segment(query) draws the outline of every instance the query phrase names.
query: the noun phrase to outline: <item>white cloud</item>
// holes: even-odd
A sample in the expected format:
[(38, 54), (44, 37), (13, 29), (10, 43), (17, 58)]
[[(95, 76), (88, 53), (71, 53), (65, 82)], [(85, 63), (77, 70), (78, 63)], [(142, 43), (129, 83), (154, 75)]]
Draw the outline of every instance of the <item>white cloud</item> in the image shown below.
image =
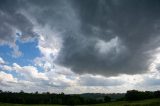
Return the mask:
[(47, 77), (48, 75), (49, 80), (49, 84), (52, 86), (62, 87), (66, 87), (75, 86), (76, 85), (77, 75), (72, 72), (71, 70), (61, 66), (57, 65), (55, 65), (55, 68), (50, 71), (46, 72)]
[(108, 78), (98, 75), (90, 75), (92, 74), (79, 75), (74, 73), (69, 69), (58, 65), (54, 65), (54, 69), (50, 67), (49, 71), (39, 72), (37, 68), (34, 66), (21, 66), (14, 62), (12, 66), (7, 65), (3, 65), (1, 68), (5, 71), (9, 70), (14, 71), (21, 76), (16, 76), (16, 78), (14, 78), (12, 74), (9, 74), (4, 72), (0, 72), (1, 86), (2, 89), (5, 89), (15, 91), (20, 91), (21, 89), (26, 91), (29, 92), (37, 91), (42, 92), (46, 91), (55, 92), (60, 93), (58, 92), (73, 93), (80, 93), (91, 92), (95, 93), (98, 92), (102, 93), (117, 92), (115, 93), (121, 92), (125, 92), (130, 89), (148, 90), (145, 88), (149, 85), (146, 84), (152, 84), (152, 86), (157, 87), (153, 89), (159, 88), (158, 87), (158, 85), (155, 86), (154, 84), (160, 84), (158, 83), (154, 83), (155, 81), (158, 82), (158, 79), (153, 79), (154, 77), (156, 78), (155, 74), (156, 75), (158, 76), (159, 74), (151, 72), (141, 75), (121, 75), (113, 77), (106, 77)]
[(12, 70), (12, 67), (7, 65), (2, 65), (1, 68), (3, 70), (9, 71)]
[[(108, 78), (98, 75), (84, 74), (86, 75), (80, 75), (73, 73), (70, 69), (57, 65), (55, 65), (55, 67), (49, 71), (39, 72), (37, 68), (33, 66), (21, 66), (16, 63), (15, 63), (11, 66), (3, 65), (2, 69), (5, 70), (13, 70), (17, 72), (17, 74), (23, 76), (22, 80), (21, 77), (18, 76), (17, 75), (15, 79), (12, 74), (9, 74), (4, 72), (0, 72), (0, 76), (1, 88), (5, 90), (20, 91), (21, 89), (27, 92), (34, 92), (36, 91), (43, 92), (47, 91), (61, 93), (59, 92), (72, 93), (82, 93), (89, 92), (98, 93), (96, 92), (103, 93), (109, 93), (114, 92), (116, 93), (121, 92), (125, 92), (130, 89), (132, 89), (147, 90), (150, 83), (151, 84), (155, 87), (154, 90), (160, 86), (156, 85), (153, 84), (159, 84), (158, 81), (159, 79), (155, 79), (155, 73), (151, 72), (141, 75), (121, 75), (113, 77), (108, 77)], [(148, 88), (152, 90), (153, 87), (152, 88)], [(157, 77), (159, 74), (158, 72)], [(156, 83), (154, 83), (155, 81), (156, 80)]]
[(5, 64), (5, 60), (4, 62), (3, 58), (0, 57), (0, 64)]
[(35, 32), (39, 33), (40, 35), (38, 39), (38, 43), (37, 48), (41, 51), (39, 52), (43, 55), (40, 57), (36, 57), (34, 60), (35, 66), (40, 66), (45, 71), (49, 71), (54, 68), (54, 66), (55, 62), (54, 62), (59, 54), (59, 52), (62, 46), (62, 38), (61, 40), (60, 36), (62, 32), (57, 32), (55, 29), (48, 26), (42, 26), (36, 23), (35, 24), (35, 29), (34, 27)]
[(14, 91), (19, 92), (20, 90), (24, 90), (29, 92), (33, 92), (35, 88), (36, 90), (37, 88), (36, 89), (36, 84), (32, 82), (23, 80), (19, 80), (19, 79), (14, 77), (12, 74), (6, 73), (2, 71), (0, 71), (0, 86), (1, 90), (8, 91), (12, 91), (16, 92)]
[(8, 74), (4, 72), (0, 71), (0, 80), (1, 84), (3, 82), (17, 82), (17, 79), (12, 76), (12, 74)]
[(107, 42), (102, 40), (98, 40), (95, 46), (96, 49), (98, 49), (99, 53), (103, 55), (108, 56), (109, 54), (114, 52), (114, 54), (115, 56), (121, 54), (123, 52), (125, 52), (126, 48), (124, 45), (122, 45), (120, 40), (119, 37), (115, 36), (117, 37), (115, 37), (111, 39)]
[(38, 72), (37, 68), (33, 66), (25, 66), (21, 67), (21, 66), (15, 63), (13, 63), (13, 68), (12, 66), (13, 70), (14, 70), (18, 73), (20, 74), (29, 80), (32, 79), (37, 79), (48, 80), (47, 76), (43, 73), (42, 72)]
[[(35, 60), (35, 64), (36, 62), (37, 66), (42, 68), (41, 73), (36, 66), (28, 65), (30, 66), (20, 66), (19, 64), (15, 63), (14, 63), (10, 66), (7, 64), (3, 64), (6, 62), (1, 58), (0, 60), (2, 64), (1, 63), (1, 68), (2, 72), (0, 72), (0, 74), (1, 88), (5, 90), (20, 91), (21, 89), (26, 91), (29, 92), (37, 91), (42, 92), (46, 91), (55, 92), (60, 93), (58, 92), (73, 93), (77, 93), (94, 92), (94, 93), (98, 92), (102, 93), (117, 92), (125, 92), (130, 89), (148, 90), (147, 89), (147, 87), (151, 85), (154, 86), (154, 90), (158, 89), (159, 85), (158, 80), (159, 82), (159, 77), (160, 73), (159, 72), (156, 68), (157, 66), (152, 67), (151, 69), (156, 69), (156, 70), (148, 72), (149, 73), (138, 75), (140, 74), (134, 75), (127, 75), (123, 74), (118, 76), (110, 77), (105, 77), (98, 75), (84, 74), (86, 75), (79, 75), (71, 71), (71, 69), (58, 65), (53, 62), (48, 58), (45, 58), (49, 55), (44, 55), (41, 57), (37, 57)], [(15, 77), (11, 74), (9, 74), (2, 71), (14, 71), (19, 75)], [(154, 60), (154, 64), (158, 63), (156, 59), (158, 59), (158, 55)], [(152, 90), (153, 88), (152, 86), (148, 89)]]

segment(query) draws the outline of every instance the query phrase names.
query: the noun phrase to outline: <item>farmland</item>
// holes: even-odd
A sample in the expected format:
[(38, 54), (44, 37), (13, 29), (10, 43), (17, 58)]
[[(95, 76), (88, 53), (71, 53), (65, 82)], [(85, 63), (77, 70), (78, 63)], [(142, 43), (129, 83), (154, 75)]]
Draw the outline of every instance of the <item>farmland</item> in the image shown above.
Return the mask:
[[(160, 106), (160, 99), (146, 99), (148, 100), (134, 101), (120, 101), (107, 103), (99, 104), (84, 105), (74, 105), (77, 106)], [(34, 105), (36, 104), (31, 105), (23, 104), (12, 104), (4, 103), (0, 103), (0, 106), (70, 106), (68, 105), (50, 105), (44, 104), (38, 105), (39, 104)]]

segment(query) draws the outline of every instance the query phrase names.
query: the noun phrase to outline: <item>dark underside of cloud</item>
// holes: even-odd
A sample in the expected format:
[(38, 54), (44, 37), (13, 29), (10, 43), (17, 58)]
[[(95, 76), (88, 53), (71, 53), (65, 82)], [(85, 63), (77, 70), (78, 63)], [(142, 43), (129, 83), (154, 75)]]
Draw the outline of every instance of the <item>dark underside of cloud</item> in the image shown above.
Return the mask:
[[(66, 1), (50, 0), (27, 0), (19, 3), (25, 3), (26, 5), (24, 7), (20, 4), (14, 7), (9, 3), (6, 7), (3, 2), (0, 5), (0, 21), (2, 21), (0, 27), (0, 43), (3, 41), (9, 41), (13, 34), (13, 27), (21, 31), (23, 37), (27, 36), (32, 37), (36, 36), (32, 30), (34, 26), (32, 24), (23, 14), (17, 13), (17, 7), (19, 11), (22, 8), (30, 8), (27, 11), (32, 15), (40, 25), (44, 26), (46, 25), (59, 31), (63, 31), (63, 34), (59, 36), (63, 41), (63, 46), (60, 51), (59, 55), (56, 62), (64, 66), (71, 68), (75, 72), (81, 74), (85, 73), (96, 74), (100, 74), (106, 76), (122, 74), (130, 74), (143, 73), (147, 71), (150, 63), (151, 55), (147, 52), (153, 50), (159, 46), (159, 42), (160, 16), (159, 12), (160, 10), (160, 1), (156, 0), (150, 1), (152, 0), (70, 0)], [(7, 9), (11, 7), (15, 8), (12, 11)], [(32, 7), (36, 7), (36, 11), (35, 8)]]
[(69, 67), (74, 71), (78, 73), (84, 73), (99, 74), (107, 76), (112, 75), (123, 74), (121, 73), (129, 74), (133, 74), (146, 72), (150, 63), (150, 54), (147, 54), (147, 51), (152, 50), (159, 46), (159, 43), (153, 41), (158, 38), (159, 30), (159, 22), (160, 17), (159, 13), (160, 9), (160, 2), (156, 0), (155, 1), (145, 0), (140, 0), (142, 1), (136, 0), (133, 1), (129, 0), (107, 0), (109, 1), (102, 0), (96, 1), (98, 0), (93, 0), (79, 1), (81, 0), (72, 2), (75, 10), (79, 17), (80, 23), (80, 32), (76, 33), (68, 33), (64, 38), (64, 44), (59, 57), (62, 64)]

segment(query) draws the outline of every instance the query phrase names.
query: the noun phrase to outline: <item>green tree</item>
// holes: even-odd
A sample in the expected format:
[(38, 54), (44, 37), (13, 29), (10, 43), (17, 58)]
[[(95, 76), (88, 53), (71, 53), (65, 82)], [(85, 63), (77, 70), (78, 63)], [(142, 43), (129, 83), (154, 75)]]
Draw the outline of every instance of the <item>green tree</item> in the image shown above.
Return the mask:
[(105, 96), (104, 99), (105, 102), (110, 102), (111, 100), (112, 99), (108, 96)]

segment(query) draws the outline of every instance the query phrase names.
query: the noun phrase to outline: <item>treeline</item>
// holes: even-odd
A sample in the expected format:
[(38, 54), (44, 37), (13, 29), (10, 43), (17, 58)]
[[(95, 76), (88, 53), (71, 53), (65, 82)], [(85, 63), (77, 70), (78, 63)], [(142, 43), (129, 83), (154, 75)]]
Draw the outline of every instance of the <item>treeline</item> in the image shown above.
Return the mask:
[(78, 104), (76, 105), (89, 104), (93, 104), (109, 102), (111, 100), (110, 97), (106, 96), (102, 99), (88, 99), (84, 98), (77, 94), (71, 95), (67, 95), (63, 93), (58, 94), (46, 92), (42, 93), (34, 92), (36, 93), (26, 93), (22, 91), (20, 92), (14, 92), (4, 91), (0, 90), (0, 102), (8, 103), (25, 104), (54, 104), (71, 105)]
[(128, 101), (139, 100), (155, 98), (160, 98), (160, 91), (153, 91), (155, 92), (150, 91), (146, 91), (130, 90), (125, 93), (127, 94), (96, 94), (92, 93), (80, 94), (67, 94), (61, 93), (59, 94), (46, 92), (42, 93), (34, 92), (36, 93), (26, 93), (22, 91), (18, 92), (14, 92), (4, 91), (0, 90), (0, 102), (8, 103), (25, 104), (55, 104), (68, 105), (72, 105), (72, 106), (76, 104), (76, 105), (91, 104), (95, 104), (104, 103), (112, 101), (124, 101), (124, 100)]
[(128, 90), (125, 96), (125, 100), (130, 100), (128, 101), (136, 100), (140, 100), (149, 99), (156, 98), (160, 98), (160, 91), (152, 91), (154, 92), (150, 91), (142, 91), (134, 90), (130, 90), (129, 92)]

